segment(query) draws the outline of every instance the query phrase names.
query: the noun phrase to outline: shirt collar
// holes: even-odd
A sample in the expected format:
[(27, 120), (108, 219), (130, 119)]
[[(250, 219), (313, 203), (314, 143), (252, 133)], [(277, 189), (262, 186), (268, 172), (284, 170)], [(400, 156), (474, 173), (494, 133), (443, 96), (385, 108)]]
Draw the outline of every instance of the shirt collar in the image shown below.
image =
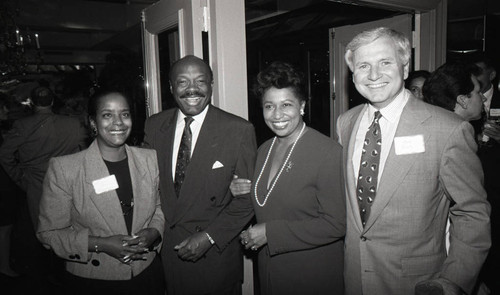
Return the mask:
[(402, 113), (403, 109), (407, 102), (410, 96), (410, 91), (406, 89), (403, 89), (392, 102), (383, 108), (379, 109), (376, 108), (371, 104), (368, 105), (368, 117), (370, 122), (373, 121), (374, 115), (376, 111), (380, 111), (382, 118), (384, 118), (390, 122), (393, 123), (398, 121), (401, 113)]
[(493, 95), (493, 86), (489, 88), (490, 89), (486, 91), (483, 95), (489, 100), (491, 100), (491, 99)]
[[(194, 120), (193, 123), (196, 123), (194, 122), (201, 124), (204, 120), (208, 111), (208, 109), (209, 105), (207, 105), (203, 111), (198, 114), (194, 116), (192, 116)], [(186, 116), (179, 108), (178, 112), (177, 121), (177, 125), (182, 124), (184, 124), (184, 119)]]

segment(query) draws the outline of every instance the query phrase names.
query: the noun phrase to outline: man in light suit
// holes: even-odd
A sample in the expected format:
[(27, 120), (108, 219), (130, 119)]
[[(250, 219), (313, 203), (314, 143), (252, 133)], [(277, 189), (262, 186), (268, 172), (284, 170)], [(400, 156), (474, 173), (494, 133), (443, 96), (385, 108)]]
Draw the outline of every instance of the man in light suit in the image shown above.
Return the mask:
[[(344, 161), (347, 196), (347, 229), (345, 247), (345, 274), (346, 294), (381, 294), (470, 294), (476, 282), (478, 274), (490, 247), (489, 205), (482, 185), (483, 177), (481, 165), (477, 156), (472, 126), (451, 112), (425, 103), (415, 98), (404, 86), (404, 79), (408, 76), (410, 53), (410, 45), (407, 38), (399, 32), (385, 28), (376, 28), (357, 35), (347, 46), (346, 61), (353, 73), (353, 80), (357, 90), (369, 101), (346, 112), (339, 117), (337, 130), (340, 142), (344, 147)], [(378, 165), (372, 167), (378, 174), (378, 179), (370, 189), (375, 195), (368, 198), (359, 193), (358, 183), (368, 179), (357, 171), (365, 164), (360, 162), (364, 148), (365, 133), (376, 124), (380, 126), (381, 142)], [(445, 230), (448, 217), (451, 221), (449, 254), (445, 248)], [(370, 126), (377, 111), (383, 116)]]
[[(243, 260), (242, 249), (236, 237), (249, 222), (253, 215), (252, 204), (248, 194), (232, 197), (229, 187), (234, 174), (251, 180), (256, 153), (256, 140), (253, 125), (245, 120), (221, 110), (210, 104), (212, 93), (213, 75), (209, 66), (202, 60), (194, 56), (187, 56), (173, 63), (170, 72), (170, 87), (178, 108), (167, 110), (148, 118), (145, 124), (145, 133), (144, 146), (157, 150), (159, 164), (161, 201), (166, 221), (163, 247), (161, 252), (166, 276), (167, 294), (242, 294)], [(186, 116), (192, 117), (194, 121), (189, 125), (192, 135), (190, 154), (190, 161), (184, 173), (185, 177), (178, 196), (175, 189), (177, 155), (180, 148)]]

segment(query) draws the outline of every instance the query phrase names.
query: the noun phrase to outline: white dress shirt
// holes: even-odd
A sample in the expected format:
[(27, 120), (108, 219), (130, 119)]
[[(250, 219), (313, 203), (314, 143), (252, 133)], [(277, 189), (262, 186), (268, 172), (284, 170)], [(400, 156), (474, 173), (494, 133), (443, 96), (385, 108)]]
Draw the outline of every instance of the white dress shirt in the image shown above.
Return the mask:
[[(175, 175), (176, 165), (178, 153), (179, 148), (185, 125), (185, 120), (184, 120), (186, 116), (179, 109), (177, 118), (175, 134), (174, 141), (172, 157), (172, 177), (175, 182)], [(208, 104), (204, 110), (197, 115), (193, 116), (193, 120), (190, 127), (192, 133), (191, 156), (192, 156), (195, 149), (196, 143), (202, 127), (205, 118), (208, 111)]]
[(360, 124), (356, 134), (355, 144), (353, 153), (352, 162), (356, 179), (356, 184), (358, 177), (362, 150), (367, 130), (373, 121), (375, 112), (380, 111), (382, 115), (379, 121), (382, 139), (381, 156), (379, 165), (378, 184), (380, 181), (385, 165), (399, 122), (403, 109), (407, 102), (410, 96), (410, 91), (404, 88), (391, 103), (382, 109), (376, 109), (373, 105), (369, 104), (362, 116)]
[(492, 98), (493, 94), (493, 87), (494, 86), (490, 87), (488, 91), (487, 91), (483, 94), (486, 99), (484, 102), (484, 106), (486, 114), (490, 115), (489, 114), (491, 103)]

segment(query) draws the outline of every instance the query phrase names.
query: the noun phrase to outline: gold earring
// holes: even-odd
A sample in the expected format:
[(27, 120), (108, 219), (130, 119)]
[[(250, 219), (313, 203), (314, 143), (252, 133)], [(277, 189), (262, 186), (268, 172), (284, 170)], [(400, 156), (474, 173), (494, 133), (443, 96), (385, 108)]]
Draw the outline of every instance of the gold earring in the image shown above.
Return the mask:
[(304, 113), (304, 109), (301, 109), (300, 111), (300, 115), (303, 116), (304, 116), (305, 112)]

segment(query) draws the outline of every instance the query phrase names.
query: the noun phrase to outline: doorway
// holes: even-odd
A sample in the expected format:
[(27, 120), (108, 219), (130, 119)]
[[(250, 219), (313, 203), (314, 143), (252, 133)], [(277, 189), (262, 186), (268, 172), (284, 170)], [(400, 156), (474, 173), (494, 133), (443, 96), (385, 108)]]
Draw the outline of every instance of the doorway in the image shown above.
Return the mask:
[[(247, 71), (249, 120), (254, 124), (259, 145), (274, 135), (267, 127), (262, 117), (262, 111), (259, 100), (252, 91), (252, 87), (259, 72), (272, 62), (278, 60), (292, 63), (304, 72), (307, 81), (306, 90), (309, 99), (305, 110), (304, 121), (309, 126), (328, 136), (335, 137), (334, 122), (339, 113), (346, 110), (341, 103), (337, 105), (333, 88), (336, 82), (346, 78), (333, 71), (332, 43), (333, 37), (331, 28), (348, 26), (360, 23), (368, 23), (375, 20), (386, 19), (399, 15), (409, 15), (398, 11), (326, 1), (255, 21), (247, 20), (246, 30), (247, 34)], [(341, 75), (347, 75), (346, 71)], [(334, 81), (334, 73), (337, 75)]]

